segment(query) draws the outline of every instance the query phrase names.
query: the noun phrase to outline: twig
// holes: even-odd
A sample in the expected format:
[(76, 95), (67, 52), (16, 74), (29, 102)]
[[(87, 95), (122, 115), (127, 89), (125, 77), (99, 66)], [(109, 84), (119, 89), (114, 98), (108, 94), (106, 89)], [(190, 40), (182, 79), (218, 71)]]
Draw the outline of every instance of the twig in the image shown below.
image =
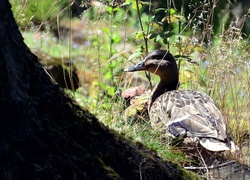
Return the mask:
[[(141, 17), (139, 9), (139, 4), (138, 0), (136, 0), (136, 7), (138, 16), (139, 22), (143, 35), (144, 42), (145, 44), (146, 53), (148, 53), (148, 40), (144, 31), (144, 29), (142, 23)], [(149, 80), (150, 89), (152, 90), (153, 89), (151, 79), (151, 77), (149, 72), (145, 71), (146, 78)]]

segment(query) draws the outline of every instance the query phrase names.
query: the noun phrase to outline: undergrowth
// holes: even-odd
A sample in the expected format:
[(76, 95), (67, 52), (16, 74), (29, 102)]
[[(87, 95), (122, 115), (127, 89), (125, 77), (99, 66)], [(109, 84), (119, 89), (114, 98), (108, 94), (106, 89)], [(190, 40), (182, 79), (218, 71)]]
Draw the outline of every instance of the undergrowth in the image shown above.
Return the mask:
[[(218, 1), (205, 0), (204, 2), (196, 1), (187, 5), (182, 4), (180, 9), (175, 8), (174, 1), (167, 1), (164, 7), (154, 7), (151, 1), (147, 2), (127, 0), (123, 2), (113, 1), (105, 4), (101, 2), (94, 4), (83, 2), (82, 6), (90, 7), (81, 14), (80, 18), (74, 19), (69, 15), (71, 3), (66, 3), (62, 1), (55, 1), (49, 4), (36, 1), (18, 1), (12, 0), (14, 14), (20, 26), (26, 43), (31, 48), (41, 49), (53, 57), (61, 58), (62, 62), (66, 59), (70, 59), (77, 68), (80, 79), (80, 88), (74, 92), (67, 90), (82, 107), (87, 109), (97, 116), (99, 120), (109, 127), (116, 130), (126, 137), (143, 144), (163, 158), (181, 164), (188, 161), (182, 153), (174, 149), (156, 132), (152, 129), (147, 116), (139, 116), (124, 118), (125, 102), (120, 93), (130, 87), (144, 84), (149, 90), (158, 82), (157, 78), (146, 73), (126, 74), (122, 72), (124, 68), (139, 61), (147, 52), (157, 48), (168, 49), (177, 58), (180, 76), (181, 89), (195, 89), (203, 91), (212, 97), (226, 119), (229, 131), (235, 143), (241, 148), (242, 154), (237, 160), (249, 165), (249, 147), (250, 115), (248, 111), (250, 107), (250, 88), (249, 37), (242, 32), (243, 25), (249, 16), (249, 11), (244, 12), (241, 17), (241, 26), (238, 25), (239, 18), (230, 22), (227, 11), (229, 4), (223, 9), (219, 9), (222, 20), (220, 26), (214, 27), (215, 11)], [(193, 11), (186, 16), (184, 12), (190, 9)], [(48, 9), (40, 12), (39, 9)], [(32, 21), (35, 17), (36, 21)]]

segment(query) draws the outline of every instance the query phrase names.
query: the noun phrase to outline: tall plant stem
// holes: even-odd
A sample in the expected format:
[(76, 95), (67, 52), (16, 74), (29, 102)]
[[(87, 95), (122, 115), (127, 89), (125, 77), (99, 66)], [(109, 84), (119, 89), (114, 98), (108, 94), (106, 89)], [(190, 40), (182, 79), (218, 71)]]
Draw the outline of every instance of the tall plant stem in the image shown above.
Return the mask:
[[(171, 12), (170, 14), (171, 5), (171, 1), (169, 0), (167, 0), (168, 15), (169, 21), (170, 23), (171, 17)], [(169, 23), (168, 30), (169, 33), (168, 38), (169, 38), (168, 42), (167, 46), (168, 44), (168, 52), (170, 48), (170, 43), (171, 29), (170, 25)]]
[(144, 29), (142, 23), (141, 17), (140, 13), (139, 4), (138, 0), (136, 0), (136, 6), (138, 17), (141, 30), (142, 30), (144, 42), (145, 44), (146, 53), (148, 53), (148, 40), (144, 31)]
[[(141, 18), (140, 10), (139, 8), (139, 4), (138, 0), (136, 0), (136, 6), (138, 17), (141, 30), (143, 34), (143, 37), (145, 45), (146, 53), (148, 53), (148, 38), (147, 38), (145, 33), (144, 30)], [(152, 90), (153, 89), (151, 79), (150, 73), (145, 71), (146, 78), (149, 80), (150, 89)]]
[[(113, 44), (112, 36), (113, 38), (113, 25), (114, 9), (115, 1), (112, 1), (112, 6), (111, 4), (112, 9), (110, 17), (109, 27), (110, 29), (109, 44), (110, 45), (109, 49), (109, 53), (108, 58), (109, 60), (112, 56)], [(114, 77), (112, 64), (110, 67), (110, 72), (112, 77), (111, 80), (111, 85), (113, 86), (114, 84), (113, 77)], [(112, 63), (112, 61), (109, 62)]]

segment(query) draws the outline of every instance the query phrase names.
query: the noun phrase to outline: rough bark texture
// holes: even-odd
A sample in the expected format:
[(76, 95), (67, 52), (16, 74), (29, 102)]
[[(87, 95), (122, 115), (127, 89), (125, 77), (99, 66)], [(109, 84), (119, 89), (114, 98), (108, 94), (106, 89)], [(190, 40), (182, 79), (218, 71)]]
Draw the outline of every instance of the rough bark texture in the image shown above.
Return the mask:
[(164, 162), (160, 159), (146, 151), (145, 148), (133, 145), (129, 141), (109, 130), (99, 123), (97, 119), (87, 111), (83, 110), (68, 97), (64, 93), (58, 86), (52, 83), (50, 79), (44, 71), (36, 56), (32, 54), (25, 44), (12, 15), (10, 4), (7, 0), (1, 0), (0, 5), (0, 77), (1, 77), (0, 86), (0, 179), (112, 179), (193, 179), (189, 173), (181, 170), (175, 165)]

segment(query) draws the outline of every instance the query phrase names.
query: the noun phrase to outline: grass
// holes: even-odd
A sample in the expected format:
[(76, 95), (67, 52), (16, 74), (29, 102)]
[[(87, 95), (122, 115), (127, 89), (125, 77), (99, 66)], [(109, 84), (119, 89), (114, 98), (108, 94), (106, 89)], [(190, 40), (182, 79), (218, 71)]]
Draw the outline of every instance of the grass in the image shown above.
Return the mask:
[[(50, 21), (57, 22), (57, 27), (69, 29), (67, 33), (59, 35), (59, 39), (52, 34), (60, 29), (51, 30), (50, 28), (41, 31), (41, 26), (34, 25), (31, 20), (26, 22), (22, 32), (26, 43), (30, 48), (39, 48), (53, 57), (71, 60), (77, 68), (81, 81), (81, 86), (76, 92), (68, 91), (82, 107), (87, 109), (98, 117), (102, 123), (129, 138), (144, 145), (164, 159), (184, 164), (188, 161), (182, 153), (173, 148), (162, 138), (160, 134), (152, 129), (146, 117), (124, 119), (125, 102), (120, 95), (121, 91), (129, 87), (144, 84), (150, 88), (149, 82), (144, 73), (126, 74), (122, 73), (123, 68), (139, 61), (140, 55), (153, 49), (160, 44), (165, 49), (170, 48), (171, 52), (179, 58), (181, 89), (195, 89), (203, 91), (212, 97), (224, 116), (234, 142), (242, 149), (242, 153), (238, 160), (246, 164), (250, 165), (248, 158), (250, 152), (249, 147), (250, 116), (248, 112), (250, 105), (249, 39), (242, 34), (241, 29), (233, 26), (221, 30), (219, 34), (212, 35), (214, 31), (212, 27), (214, 8), (212, 8), (209, 15), (204, 9), (193, 17), (184, 19), (182, 12), (171, 11), (172, 28), (159, 25), (152, 20), (155, 15), (140, 14), (141, 26), (138, 26), (138, 12), (141, 13), (138, 1), (131, 2), (127, 1), (128, 5), (121, 8), (115, 8), (105, 5), (105, 13), (98, 8), (90, 9), (82, 14), (82, 19), (53, 19), (54, 15), (47, 14), (40, 16), (42, 21), (46, 17), (53, 17)], [(18, 22), (23, 22), (21, 17), (26, 5), (22, 3), (22, 13), (17, 10), (14, 3), (14, 11)], [(157, 83), (157, 78), (152, 76), (152, 84)], [(187, 58), (191, 59), (194, 63), (186, 62)], [(196, 10), (203, 7), (197, 5)], [(206, 18), (200, 19), (201, 15)]]

